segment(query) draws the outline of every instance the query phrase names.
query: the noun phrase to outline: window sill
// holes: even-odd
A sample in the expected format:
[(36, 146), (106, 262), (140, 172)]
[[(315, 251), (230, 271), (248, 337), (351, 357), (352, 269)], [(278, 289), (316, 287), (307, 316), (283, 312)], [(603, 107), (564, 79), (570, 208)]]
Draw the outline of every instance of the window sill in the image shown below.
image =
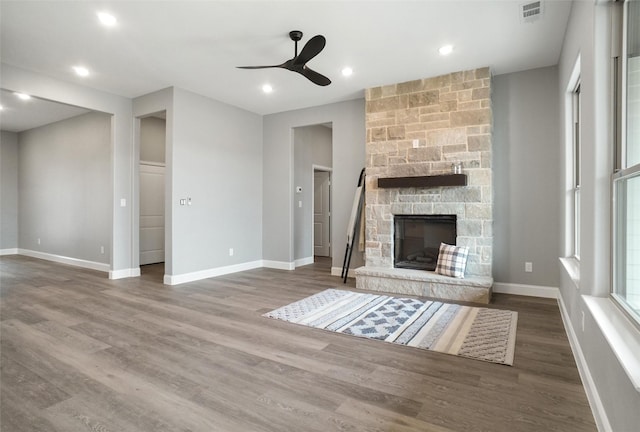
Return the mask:
[(580, 284), (580, 261), (574, 257), (563, 257), (559, 258), (562, 265), (574, 284), (576, 289), (579, 290)]
[(604, 336), (631, 382), (636, 391), (640, 393), (640, 332), (637, 328), (609, 298), (605, 298), (589, 296), (581, 296), (602, 332)]

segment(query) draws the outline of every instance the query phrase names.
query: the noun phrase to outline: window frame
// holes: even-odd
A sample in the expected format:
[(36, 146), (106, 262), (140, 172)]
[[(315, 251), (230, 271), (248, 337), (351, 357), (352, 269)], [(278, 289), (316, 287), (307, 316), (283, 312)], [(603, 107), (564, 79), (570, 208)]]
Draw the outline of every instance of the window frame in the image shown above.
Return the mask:
[(626, 247), (627, 236), (621, 239), (617, 236), (620, 223), (620, 216), (627, 212), (626, 201), (623, 208), (619, 208), (620, 201), (617, 197), (621, 194), (626, 194), (626, 190), (617, 189), (621, 187), (626, 188), (626, 184), (621, 185), (621, 183), (636, 177), (640, 177), (640, 163), (631, 168), (620, 170), (612, 175), (612, 207), (613, 212), (612, 223), (612, 229), (613, 233), (612, 238), (612, 256), (613, 260), (612, 271), (612, 282), (610, 296), (614, 301), (625, 313), (632, 320), (636, 326), (640, 327), (640, 312), (633, 309), (626, 299), (620, 294), (616, 290), (621, 279), (625, 279), (626, 284), (626, 253), (624, 257), (618, 257), (619, 250), (623, 247)]
[[(640, 161), (627, 167), (627, 139), (628, 135), (627, 124), (628, 109), (627, 100), (628, 89), (627, 85), (628, 63), (628, 24), (630, 19), (628, 11), (630, 0), (621, 0), (614, 3), (618, 7), (614, 9), (613, 27), (612, 32), (613, 39), (612, 58), (612, 102), (614, 162), (613, 171), (611, 178), (611, 210), (612, 248), (611, 252), (612, 264), (610, 297), (614, 302), (631, 320), (636, 326), (640, 328), (640, 311), (633, 308), (627, 300), (626, 295), (621, 294), (620, 283), (627, 284), (627, 243), (628, 235), (626, 227), (627, 204), (626, 200), (627, 190), (627, 181), (636, 178), (640, 178)], [(624, 195), (625, 199), (620, 199), (620, 195)], [(624, 220), (625, 226), (620, 228)]]
[(580, 261), (580, 238), (581, 216), (580, 208), (581, 182), (581, 84), (581, 77), (579, 74), (571, 92), (571, 123), (572, 127), (571, 131), (572, 137), (571, 136), (572, 160), (572, 195), (573, 201), (572, 208), (573, 212), (572, 219), (572, 229), (573, 233), (572, 246), (572, 255), (576, 260)]

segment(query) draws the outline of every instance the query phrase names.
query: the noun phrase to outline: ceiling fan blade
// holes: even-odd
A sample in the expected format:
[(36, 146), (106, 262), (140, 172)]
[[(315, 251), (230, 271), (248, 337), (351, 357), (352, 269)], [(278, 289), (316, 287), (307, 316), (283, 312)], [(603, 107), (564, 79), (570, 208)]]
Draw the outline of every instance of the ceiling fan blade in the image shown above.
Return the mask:
[(320, 86), (326, 86), (331, 84), (331, 80), (325, 76), (305, 66), (300, 73), (314, 83)]
[(326, 44), (326, 40), (324, 36), (320, 35), (316, 35), (309, 40), (305, 45), (299, 55), (294, 59), (293, 63), (296, 65), (303, 65), (305, 64), (321, 52), (324, 48)]
[(246, 69), (255, 69), (274, 68), (283, 67), (283, 65), (271, 65), (267, 66), (239, 66), (235, 68)]

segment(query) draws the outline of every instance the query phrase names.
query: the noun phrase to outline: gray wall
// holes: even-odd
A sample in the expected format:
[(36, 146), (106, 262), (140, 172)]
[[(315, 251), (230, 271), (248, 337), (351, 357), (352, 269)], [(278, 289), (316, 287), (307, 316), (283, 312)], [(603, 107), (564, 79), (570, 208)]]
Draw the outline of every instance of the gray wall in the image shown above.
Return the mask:
[(166, 128), (166, 120), (164, 119), (153, 117), (148, 117), (140, 119), (140, 160), (148, 162), (165, 163)]
[[(110, 164), (111, 116), (103, 113), (91, 113), (22, 132), (18, 134), (19, 150), (18, 164), (19, 192), (19, 248), (101, 263), (109, 263), (109, 252), (111, 223), (110, 212), (110, 195), (111, 187)], [(41, 245), (36, 241), (40, 237)]]
[[(314, 257), (312, 226), (312, 206), (314, 195), (312, 180), (313, 174), (313, 164), (331, 168), (332, 164), (332, 130), (327, 127), (317, 125), (294, 129), (294, 191), (297, 186), (302, 186), (302, 193), (294, 193), (294, 256), (295, 260)], [(298, 207), (298, 201), (302, 201), (302, 208)]]
[(18, 248), (18, 138), (16, 133), (4, 131), (1, 131), (0, 142), (0, 252), (4, 249), (14, 249)]
[[(354, 195), (360, 171), (364, 167), (365, 153), (365, 112), (364, 99), (350, 101), (264, 116), (263, 199), (263, 256), (265, 260), (289, 263), (294, 262), (293, 225), (294, 178), (293, 173), (293, 128), (324, 123), (333, 123), (333, 142), (332, 222), (333, 267), (342, 268), (343, 248), (346, 244), (346, 232)], [(355, 250), (352, 262), (352, 268), (363, 265), (362, 255)]]
[[(560, 212), (557, 192), (560, 188), (558, 153), (560, 147), (558, 81), (558, 69), (554, 66), (494, 77), (492, 98), (494, 122), (493, 137), (494, 199), (494, 238), (493, 277), (496, 282), (559, 287), (559, 275), (557, 258), (560, 254), (559, 236), (560, 232)], [(525, 262), (533, 262), (533, 272), (525, 273)]]
[[(582, 135), (581, 228), (581, 257), (577, 266), (579, 274), (576, 286), (568, 272), (562, 266), (560, 272), (560, 290), (561, 300), (569, 314), (568, 318), (575, 332), (587, 365), (612, 429), (616, 431), (627, 431), (636, 430), (640, 421), (640, 396), (617, 359), (599, 325), (584, 302), (586, 295), (608, 299), (611, 276), (610, 215), (611, 208), (610, 181), (612, 162), (611, 128), (609, 122), (610, 115), (609, 58), (608, 53), (609, 41), (610, 5), (604, 2), (574, 2), (572, 9), (559, 63), (559, 79), (558, 92), (560, 96), (561, 118), (564, 118), (564, 101), (574, 65), (579, 57), (581, 68)], [(564, 168), (571, 163), (567, 161), (563, 134), (562, 144), (556, 153), (561, 162), (561, 185), (557, 198), (563, 204), (571, 181), (571, 173)], [(561, 240), (567, 239), (567, 216), (563, 211), (561, 221)], [(562, 248), (565, 255), (570, 250), (565, 240)], [(615, 319), (625, 320), (621, 312), (617, 310)], [(584, 332), (581, 327), (584, 313)]]
[[(132, 127), (132, 103), (131, 99), (55, 79), (50, 77), (5, 64), (0, 66), (2, 79), (2, 87), (9, 90), (20, 91), (38, 97), (112, 114), (110, 146), (110, 174), (108, 180), (110, 184), (109, 196), (110, 202), (108, 213), (112, 222), (110, 228), (111, 270), (118, 272), (117, 277), (128, 276), (133, 265), (132, 244), (132, 209), (130, 205), (132, 194), (133, 153), (131, 149)], [(124, 207), (120, 206), (120, 199), (125, 199), (128, 204)]]
[[(262, 247), (262, 117), (257, 115), (175, 87), (173, 97), (173, 132), (172, 147), (166, 157), (171, 157), (172, 175), (170, 188), (173, 192), (171, 205), (172, 219), (173, 270), (171, 274), (177, 275), (260, 260)], [(192, 206), (180, 206), (179, 199), (191, 197)], [(229, 256), (229, 248), (234, 248), (234, 256)]]

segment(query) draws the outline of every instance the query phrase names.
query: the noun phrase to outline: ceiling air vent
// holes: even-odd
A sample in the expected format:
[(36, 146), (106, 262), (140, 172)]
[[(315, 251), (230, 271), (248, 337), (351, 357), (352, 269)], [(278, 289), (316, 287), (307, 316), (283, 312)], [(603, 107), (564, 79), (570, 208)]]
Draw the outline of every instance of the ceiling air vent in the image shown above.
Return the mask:
[(520, 11), (520, 18), (522, 22), (526, 23), (533, 22), (537, 20), (541, 17), (543, 10), (543, 4), (541, 0), (532, 2), (521, 4)]

